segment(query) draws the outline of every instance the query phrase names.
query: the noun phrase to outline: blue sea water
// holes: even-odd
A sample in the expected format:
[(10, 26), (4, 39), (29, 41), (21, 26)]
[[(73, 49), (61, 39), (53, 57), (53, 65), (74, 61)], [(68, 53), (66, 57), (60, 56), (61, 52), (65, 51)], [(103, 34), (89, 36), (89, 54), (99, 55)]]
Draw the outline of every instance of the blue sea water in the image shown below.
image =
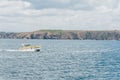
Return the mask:
[[(79, 40), (24, 40), (20, 39), (20, 40), (15, 39), (11, 40), (7, 39), (1, 39), (0, 42), (0, 80), (120, 80), (120, 41), (105, 41), (85, 40), (86, 41)], [(41, 44), (41, 52), (29, 52), (11, 51), (7, 51), (8, 50), (14, 50), (18, 49), (21, 45), (23, 42), (34, 44)], [(5, 51), (1, 51), (4, 49)]]

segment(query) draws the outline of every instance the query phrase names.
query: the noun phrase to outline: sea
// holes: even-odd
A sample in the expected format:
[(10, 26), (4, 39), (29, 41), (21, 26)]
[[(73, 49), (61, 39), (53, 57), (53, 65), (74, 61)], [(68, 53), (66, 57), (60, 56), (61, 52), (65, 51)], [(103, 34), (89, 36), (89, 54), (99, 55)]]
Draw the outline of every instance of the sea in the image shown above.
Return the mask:
[[(120, 80), (120, 41), (112, 40), (49, 40), (29, 39), (25, 40), (23, 39), (0, 39), (0, 80)], [(34, 45), (41, 45), (41, 51), (39, 52), (25, 51), (18, 51), (18, 48), (22, 46), (20, 45), (23, 43), (28, 43)]]

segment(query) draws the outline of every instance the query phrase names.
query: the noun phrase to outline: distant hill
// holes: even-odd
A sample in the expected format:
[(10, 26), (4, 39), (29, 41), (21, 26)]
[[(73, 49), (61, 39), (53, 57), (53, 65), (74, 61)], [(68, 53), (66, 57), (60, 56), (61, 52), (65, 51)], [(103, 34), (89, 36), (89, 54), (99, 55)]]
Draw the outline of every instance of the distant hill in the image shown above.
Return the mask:
[(3, 39), (25, 39), (23, 38), (30, 39), (70, 39), (85, 40), (120, 40), (120, 31), (116, 30), (110, 31), (91, 31), (75, 30), (37, 30), (39, 31), (29, 32), (13, 33), (0, 32), (0, 38)]

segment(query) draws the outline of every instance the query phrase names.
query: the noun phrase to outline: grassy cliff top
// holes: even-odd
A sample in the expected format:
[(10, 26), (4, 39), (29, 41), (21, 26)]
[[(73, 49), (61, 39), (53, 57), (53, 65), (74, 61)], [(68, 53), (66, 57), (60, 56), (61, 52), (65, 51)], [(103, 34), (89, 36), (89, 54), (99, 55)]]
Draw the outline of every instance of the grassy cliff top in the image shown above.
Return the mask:
[(54, 33), (59, 32), (63, 32), (65, 30), (39, 30), (34, 32), (49, 32)]

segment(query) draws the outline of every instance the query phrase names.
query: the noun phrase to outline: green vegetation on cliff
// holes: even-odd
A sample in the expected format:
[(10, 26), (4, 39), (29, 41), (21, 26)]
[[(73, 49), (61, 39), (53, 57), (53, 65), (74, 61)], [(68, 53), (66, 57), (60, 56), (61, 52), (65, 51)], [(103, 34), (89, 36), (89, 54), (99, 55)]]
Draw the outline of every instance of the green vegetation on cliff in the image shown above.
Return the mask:
[(71, 39), (86, 40), (120, 40), (120, 31), (116, 30), (110, 31), (90, 31), (74, 30), (37, 30), (39, 31), (30, 32), (14, 33), (10, 33), (0, 32), (0, 36), (1, 40), (3, 38), (8, 39), (6, 38), (11, 39), (15, 39), (13, 38), (20, 39), (25, 39), (23, 38), (30, 39)]

